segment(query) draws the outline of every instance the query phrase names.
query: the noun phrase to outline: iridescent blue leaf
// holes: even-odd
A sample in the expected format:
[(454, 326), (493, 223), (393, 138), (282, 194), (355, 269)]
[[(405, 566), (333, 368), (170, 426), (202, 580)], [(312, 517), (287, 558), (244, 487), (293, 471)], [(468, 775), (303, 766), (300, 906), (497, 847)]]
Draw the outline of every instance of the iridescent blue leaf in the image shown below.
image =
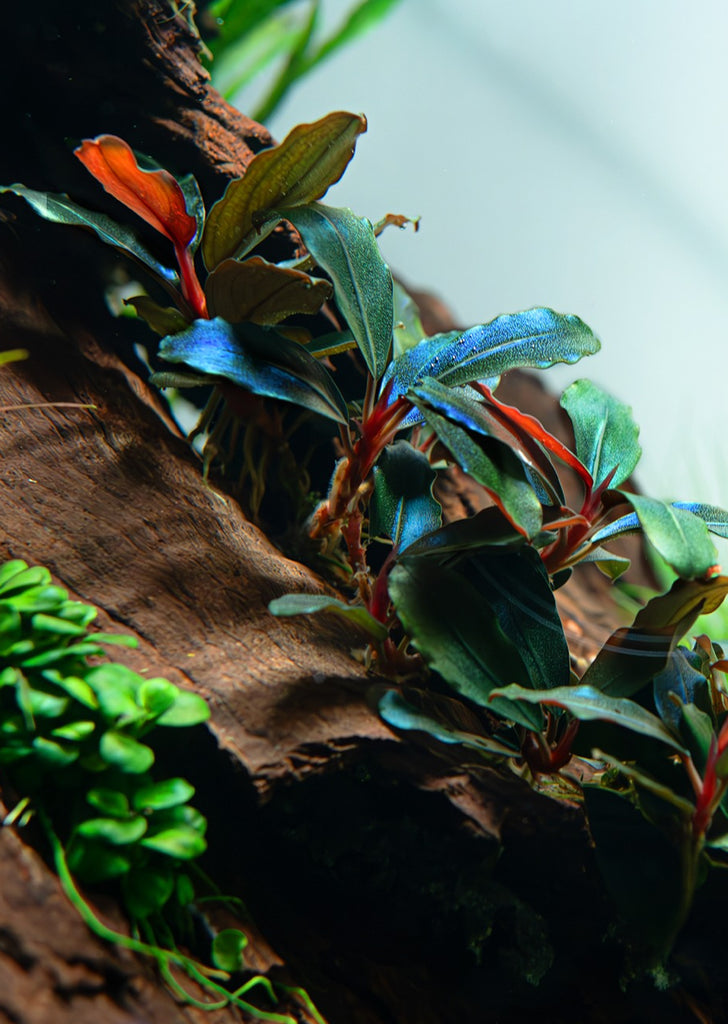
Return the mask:
[(442, 519), (440, 503), (432, 496), (432, 488), (436, 475), (425, 456), (405, 441), (398, 441), (383, 451), (374, 470), (374, 489), (369, 511), (371, 537), (385, 536), (391, 539), (396, 551), (402, 552), (424, 535), (440, 528)]
[(615, 470), (610, 484), (615, 488), (630, 476), (637, 464), (641, 455), (641, 448), (638, 442), (639, 429), (633, 419), (630, 407), (614, 398), (588, 380), (578, 380), (567, 388), (562, 395), (560, 403), (571, 419), (574, 430), (577, 456), (590, 472), (596, 488)]
[(382, 381), (382, 389), (391, 383), (391, 400), (405, 394), (408, 389), (428, 376), (452, 387), (495, 377), (518, 367), (546, 368), (558, 362), (572, 363), (599, 350), (600, 343), (589, 327), (576, 316), (560, 314), (545, 308), (536, 308), (520, 313), (503, 315), (484, 325), (474, 327), (463, 333), (450, 332), (431, 337), (401, 355), (391, 363)]
[(336, 302), (356, 340), (358, 346), (372, 376), (378, 381), (386, 367), (393, 340), (394, 311), (392, 275), (382, 257), (370, 221), (356, 216), (348, 209), (338, 209), (317, 203), (279, 211), (299, 232), (317, 264), (328, 273), (334, 284)]
[(689, 511), (704, 521), (708, 530), (718, 536), (728, 539), (728, 511), (716, 506), (702, 503), (677, 501), (672, 503), (673, 507)]
[(698, 655), (681, 647), (677, 647), (669, 656), (666, 666), (653, 680), (653, 691), (655, 706), (662, 720), (675, 731), (679, 730), (682, 719), (682, 710), (680, 705), (695, 704), (699, 702), (703, 693), (707, 690), (706, 676), (699, 669), (700, 659)]
[(213, 380), (228, 380), (254, 393), (296, 404), (342, 423), (348, 420), (346, 404), (329, 372), (300, 345), (273, 331), (251, 324), (232, 325), (219, 318), (211, 320), (197, 320), (187, 329), (162, 339), (158, 355), (167, 362), (183, 364), (193, 370), (205, 373)]

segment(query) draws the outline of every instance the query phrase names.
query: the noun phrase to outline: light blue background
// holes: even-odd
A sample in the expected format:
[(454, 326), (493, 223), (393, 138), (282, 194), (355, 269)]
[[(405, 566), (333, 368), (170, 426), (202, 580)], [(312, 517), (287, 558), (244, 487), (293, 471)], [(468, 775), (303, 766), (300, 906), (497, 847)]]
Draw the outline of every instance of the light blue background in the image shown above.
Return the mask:
[[(484, 322), (497, 315), (541, 304), (582, 316), (602, 338), (602, 353), (575, 366), (548, 371), (544, 379), (557, 391), (578, 376), (588, 376), (632, 406), (645, 452), (637, 474), (642, 487), (654, 497), (704, 500), (728, 505), (728, 417), (724, 392), (728, 354), (728, 73), (726, 69), (728, 5), (710, 0), (404, 0), (383, 23), (299, 84), (269, 125), (279, 139), (297, 122), (314, 120), (334, 108), (366, 113), (370, 125), (345, 176), (326, 199), (374, 219), (389, 211), (422, 216), (419, 234), (389, 229), (381, 239), (385, 257), (407, 282), (440, 293), (463, 325)], [(334, 26), (354, 0), (336, 0), (325, 5), (327, 23)], [(242, 109), (250, 108), (250, 96), (237, 99)]]

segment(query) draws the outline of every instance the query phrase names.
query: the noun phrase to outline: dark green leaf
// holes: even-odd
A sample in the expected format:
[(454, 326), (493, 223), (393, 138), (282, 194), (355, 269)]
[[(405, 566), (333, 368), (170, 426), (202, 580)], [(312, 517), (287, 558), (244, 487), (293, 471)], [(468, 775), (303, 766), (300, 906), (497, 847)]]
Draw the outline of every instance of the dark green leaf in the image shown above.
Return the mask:
[(224, 260), (207, 278), (205, 289), (210, 317), (218, 316), (231, 323), (249, 321), (263, 325), (274, 325), (294, 314), (315, 314), (333, 293), (332, 285), (324, 279), (316, 279), (298, 270), (280, 267), (259, 257), (253, 257), (242, 262), (232, 259)]
[(389, 581), (389, 591), (399, 617), (414, 646), (431, 666), (459, 693), (473, 701), (529, 728), (541, 729), (542, 717), (538, 709), (503, 700), (490, 701), (491, 690), (515, 680), (527, 683), (528, 671), (517, 649), (504, 633), (490, 604), (460, 573), (437, 564), (432, 560), (406, 557), (394, 568)]
[(25, 199), (40, 216), (49, 221), (62, 224), (80, 226), (93, 230), (102, 241), (130, 254), (152, 270), (157, 276), (170, 283), (176, 283), (179, 277), (175, 271), (160, 264), (148, 251), (129, 228), (118, 224), (105, 215), (85, 209), (69, 199), (66, 195), (38, 192), (17, 184), (9, 187), (0, 187), (0, 192), (11, 192)]
[(500, 510), (516, 528), (530, 539), (540, 532), (542, 523), (542, 510), (541, 505), (528, 479), (522, 463), (509, 447), (494, 439), (485, 437), (474, 439), (468, 431), (428, 409), (423, 409), (425, 420), (465, 473), (483, 486)]
[(402, 552), (424, 535), (440, 527), (442, 519), (440, 503), (433, 497), (432, 488), (436, 475), (425, 456), (405, 441), (398, 441), (383, 451), (374, 469), (374, 490), (369, 509), (371, 537), (386, 536), (391, 540), (396, 551)]
[(611, 698), (590, 686), (580, 684), (572, 686), (564, 686), (551, 689), (535, 690), (513, 685), (494, 691), (498, 697), (561, 707), (567, 710), (576, 718), (583, 721), (600, 720), (617, 724), (643, 735), (659, 740), (681, 753), (685, 753), (685, 749), (669, 731), (660, 719), (635, 702), (625, 698)]
[(162, 307), (148, 296), (140, 295), (124, 300), (125, 305), (131, 306), (139, 317), (143, 319), (154, 332), (161, 336), (177, 333), (189, 326), (189, 322), (176, 307)]
[(186, 209), (189, 215), (195, 219), (197, 227), (195, 235), (189, 246), (194, 254), (200, 245), (205, 221), (205, 206), (198, 182), (192, 174), (187, 174), (177, 179), (184, 196)]
[(248, 943), (247, 937), (238, 929), (226, 929), (219, 932), (215, 937), (212, 944), (212, 959), (215, 966), (220, 969), (232, 973), (242, 970), (244, 966), (243, 951)]
[(367, 609), (361, 605), (349, 605), (339, 599), (323, 594), (288, 594), (271, 601), (268, 606), (270, 612), (277, 616), (291, 616), (305, 614), (315, 614), (322, 611), (327, 611), (348, 620), (379, 642), (387, 637), (387, 627), (373, 617)]
[(422, 538), (413, 544), (408, 551), (408, 555), (429, 555), (443, 557), (458, 553), (464, 553), (484, 547), (494, 546), (517, 549), (523, 546), (526, 542), (524, 535), (513, 526), (497, 507), (489, 507), (466, 519), (457, 520)]
[(316, 203), (280, 212), (299, 232), (317, 264), (327, 272), (334, 283), (336, 303), (354, 336), (369, 371), (377, 381), (382, 375), (388, 362), (393, 339), (394, 312), (392, 276), (380, 253), (371, 223), (364, 218), (357, 217), (349, 209), (339, 209)]
[(570, 417), (574, 429), (577, 456), (590, 472), (596, 488), (616, 469), (611, 485), (615, 488), (632, 474), (641, 456), (641, 448), (638, 442), (639, 429), (632, 418), (630, 407), (607, 394), (589, 380), (581, 379), (569, 386), (562, 394), (560, 403)]
[(585, 788), (585, 800), (591, 834), (595, 842), (597, 862), (607, 888), (628, 928), (631, 940), (647, 948), (658, 963), (667, 956), (679, 926), (685, 880), (677, 846), (622, 796), (590, 786)]
[(154, 762), (154, 753), (149, 747), (140, 743), (132, 737), (122, 732), (110, 730), (102, 735), (99, 746), (99, 752), (104, 761), (126, 773), (139, 774), (147, 771)]
[(634, 507), (645, 535), (660, 555), (677, 574), (687, 579), (701, 578), (716, 565), (718, 557), (715, 547), (710, 539), (706, 525), (700, 517), (686, 510), (672, 506), (665, 502), (643, 496), (625, 492), (624, 496)]
[(675, 732), (679, 731), (682, 715), (681, 705), (694, 704), (707, 690), (707, 678), (699, 669), (695, 662), (700, 660), (691, 652), (682, 647), (678, 647), (669, 654), (666, 667), (653, 678), (653, 694), (655, 706), (662, 720)]
[(73, 875), (83, 881), (92, 884), (123, 876), (130, 868), (131, 862), (128, 854), (121, 849), (90, 840), (82, 840), (72, 844), (68, 854), (68, 866)]
[(366, 118), (345, 112), (334, 112), (311, 124), (302, 124), (293, 129), (280, 145), (259, 153), (250, 163), (244, 176), (231, 182), (221, 200), (214, 205), (209, 212), (203, 235), (202, 250), (206, 267), (211, 272), (225, 259), (243, 255), (263, 237), (260, 228), (268, 211), (310, 203), (319, 198), (341, 177), (354, 151), (357, 136), (366, 129)]
[(134, 808), (139, 811), (150, 810), (154, 811), (174, 807), (186, 803), (194, 794), (195, 788), (183, 778), (171, 778), (142, 787), (134, 792), (132, 799)]
[(213, 381), (222, 378), (258, 394), (297, 404), (343, 424), (348, 418), (346, 404), (331, 376), (317, 359), (307, 353), (304, 347), (272, 331), (250, 324), (232, 325), (217, 317), (213, 320), (198, 320), (188, 329), (163, 339), (159, 351), (160, 357), (168, 362), (184, 364), (194, 370), (208, 374)]
[(484, 325), (472, 328), (464, 333), (437, 335), (422, 342), (393, 361), (382, 380), (382, 390), (392, 381), (391, 400), (406, 394), (410, 387), (420, 383), (426, 377), (432, 377), (452, 387), (499, 376), (507, 371), (521, 367), (545, 368), (560, 362), (573, 363), (584, 356), (598, 352), (600, 345), (595, 335), (577, 316), (559, 314), (547, 308), (536, 308), (520, 313), (503, 315)]
[(127, 910), (132, 917), (138, 919), (144, 919), (162, 908), (167, 902), (173, 893), (175, 884), (175, 877), (173, 871), (157, 871), (147, 868), (135, 867), (122, 878), (122, 893)]

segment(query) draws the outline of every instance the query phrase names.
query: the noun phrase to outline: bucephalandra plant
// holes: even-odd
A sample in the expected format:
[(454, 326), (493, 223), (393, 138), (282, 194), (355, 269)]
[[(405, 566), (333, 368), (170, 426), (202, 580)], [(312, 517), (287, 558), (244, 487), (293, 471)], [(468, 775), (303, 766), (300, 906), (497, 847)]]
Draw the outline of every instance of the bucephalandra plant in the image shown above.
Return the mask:
[[(66, 590), (53, 584), (48, 569), (13, 559), (0, 567), (0, 776), (4, 801), (15, 800), (3, 824), (25, 826), (34, 816), (47, 842), (63, 889), (85, 922), (98, 936), (153, 959), (173, 992), (184, 1001), (208, 1010), (234, 1004), (260, 1020), (293, 1024), (291, 1016), (259, 1008), (244, 998), (252, 989), (262, 988), (273, 1005), (279, 1000), (268, 979), (256, 974), (235, 988), (230, 977), (245, 967), (242, 955), (248, 939), (240, 929), (222, 929), (211, 938), (211, 966), (177, 948), (193, 934), (192, 907), (199, 916), (205, 898), (219, 898), (195, 863), (206, 848), (206, 819), (191, 803), (195, 790), (183, 777), (162, 778), (155, 769), (154, 733), (161, 728), (190, 728), (209, 719), (206, 701), (160, 678), (145, 678), (120, 664), (88, 662), (103, 656), (105, 644), (130, 644), (127, 637), (89, 631), (97, 610), (68, 598)], [(115, 886), (131, 927), (131, 937), (105, 925), (83, 896), (78, 884)], [(176, 976), (181, 972), (197, 984), (204, 998), (191, 995)]]
[[(631, 409), (587, 380), (576, 380), (560, 397), (575, 434), (573, 450), (533, 417), (496, 397), (500, 377), (511, 370), (573, 363), (601, 347), (593, 331), (576, 316), (541, 307), (498, 317), (471, 329), (426, 336), (406, 294), (394, 281), (375, 240), (381, 228), (407, 220), (389, 215), (380, 225), (319, 201), (344, 172), (366, 123), (363, 117), (339, 111), (293, 130), (281, 144), (259, 153), (207, 212), (193, 177), (176, 179), (112, 135), (83, 141), (75, 153), (106, 190), (170, 241), (177, 269), (158, 263), (132, 231), (62, 195), (41, 194), (21, 185), (6, 186), (48, 220), (87, 227), (138, 262), (152, 291), (128, 302), (161, 338), (156, 356), (172, 367), (151, 377), (161, 387), (209, 386), (212, 394), (199, 422), (206, 472), (214, 463), (236, 464), (248, 486), (249, 506), (256, 515), (266, 486), (291, 494), (291, 519), (308, 507), (306, 531), (348, 596), (286, 594), (270, 604), (275, 615), (333, 612), (356, 624), (369, 639), (368, 663), (391, 680), (371, 692), (378, 711), (389, 725), (504, 762), (547, 792), (583, 801), (606, 885), (628, 925), (638, 961), (661, 971), (707, 867), (728, 865), (728, 704), (724, 676), (728, 661), (708, 638), (687, 639), (697, 617), (718, 607), (728, 592), (709, 533), (728, 537), (728, 512), (697, 502), (666, 502), (634, 493), (628, 482), (642, 454)], [(631, 623), (615, 632), (580, 677), (553, 596), (581, 563), (592, 562), (616, 580), (629, 562), (610, 548), (615, 538), (639, 533), (678, 577), (667, 592), (647, 599)], [(83, 866), (86, 846), (139, 826), (134, 794), (119, 783), (113, 801), (95, 794), (96, 822), (75, 836), (72, 864)], [(438, 474), (455, 465), (485, 490), (493, 505), (469, 518), (445, 524), (433, 488)], [(309, 494), (304, 457), (292, 447), (311, 422), (336, 453), (327, 493)], [(294, 259), (273, 264), (254, 250), (284, 221), (303, 241)], [(644, 841), (652, 871), (639, 886), (625, 886), (635, 854), (612, 839), (622, 825)], [(565, 498), (564, 469), (579, 482), (580, 495), (572, 507)]]

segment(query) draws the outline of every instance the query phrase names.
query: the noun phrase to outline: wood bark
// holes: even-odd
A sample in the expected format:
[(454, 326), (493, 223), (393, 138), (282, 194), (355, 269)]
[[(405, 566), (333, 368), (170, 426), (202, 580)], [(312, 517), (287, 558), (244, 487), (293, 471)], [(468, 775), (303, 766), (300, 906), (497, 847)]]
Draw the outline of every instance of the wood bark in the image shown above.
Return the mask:
[[(285, 558), (245, 516), (231, 494), (203, 482), (198, 461), (134, 366), (135, 326), (111, 319), (100, 298), (116, 261), (90, 236), (38, 221), (18, 201), (6, 201), (0, 224), (0, 348), (27, 347), (31, 358), (0, 370), (0, 403), (92, 402), (94, 409), (44, 408), (0, 413), (2, 555), (46, 565), (74, 597), (100, 607), (99, 625), (135, 635), (140, 647), (122, 656), (130, 666), (196, 689), (212, 706), (210, 730), (200, 729), (192, 746), (168, 754), (182, 760), (210, 822), (210, 872), (249, 905), (253, 966), (307, 989), (332, 1024), (464, 1024), (482, 1022), (630, 1020), (641, 999), (666, 1020), (684, 1020), (671, 997), (619, 992), (620, 949), (606, 938), (611, 913), (602, 896), (581, 814), (576, 806), (541, 797), (508, 771), (469, 764), (424, 742), (402, 742), (372, 713), (366, 696), (372, 681), (350, 653), (360, 640), (329, 620), (277, 620), (266, 611), (269, 600), (288, 591), (321, 591), (326, 585), (308, 569)], [(70, 140), (111, 131), (176, 171), (196, 173), (209, 203), (270, 139), (267, 132), (220, 101), (197, 59), (197, 41), (183, 13), (165, 0), (44, 3), (29, 12), (16, 5), (4, 13), (6, 56), (1, 72), (7, 117), (0, 180), (66, 192), (99, 208), (105, 202), (71, 154)], [(193, 1021), (205, 1016), (175, 1003), (144, 963), (91, 937), (61, 895), (54, 874), (20, 835), (0, 834), (0, 1015), (18, 1024), (64, 1021)], [(618, 621), (594, 576), (562, 608), (588, 653)], [(556, 401), (530, 380), (515, 380), (502, 394), (547, 420), (559, 421)], [(442, 495), (452, 514), (476, 508), (483, 497), (455, 479)], [(237, 1019), (227, 1010), (210, 1020)]]

